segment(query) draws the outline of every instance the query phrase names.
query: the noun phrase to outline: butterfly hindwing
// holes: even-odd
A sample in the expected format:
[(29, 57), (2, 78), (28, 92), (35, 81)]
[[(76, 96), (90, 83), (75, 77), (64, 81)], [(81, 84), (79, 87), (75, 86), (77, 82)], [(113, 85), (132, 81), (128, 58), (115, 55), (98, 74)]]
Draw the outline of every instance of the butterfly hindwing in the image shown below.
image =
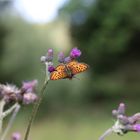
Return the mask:
[(61, 65), (59, 65), (54, 69), (56, 70), (51, 73), (50, 78), (52, 80), (56, 80), (63, 79), (67, 77), (67, 73), (65, 71), (65, 67), (62, 63)]
[(52, 80), (56, 80), (63, 79), (67, 77), (67, 74), (65, 72), (55, 71), (51, 73), (50, 78)]

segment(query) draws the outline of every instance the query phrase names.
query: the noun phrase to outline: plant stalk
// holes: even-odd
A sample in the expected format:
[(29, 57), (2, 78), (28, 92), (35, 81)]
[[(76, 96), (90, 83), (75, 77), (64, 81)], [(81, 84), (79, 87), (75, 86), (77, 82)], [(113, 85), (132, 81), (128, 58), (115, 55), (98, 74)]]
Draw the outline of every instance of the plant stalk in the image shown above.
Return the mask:
[(109, 129), (105, 131), (105, 133), (98, 139), (100, 140), (104, 140), (106, 136), (110, 135), (112, 132), (113, 131), (112, 128), (109, 128)]
[(46, 63), (46, 71), (45, 75), (46, 73), (45, 78), (40, 94), (40, 96), (37, 102), (34, 104), (31, 116), (29, 120), (29, 123), (26, 130), (24, 140), (28, 140), (29, 135), (32, 124), (35, 118), (37, 113), (42, 100), (45, 92), (46, 87), (49, 81), (49, 79), (48, 74), (49, 76), (48, 71), (48, 63)]
[(4, 106), (6, 102), (3, 100), (1, 100), (0, 103), (0, 135), (1, 135), (3, 123), (3, 114)]
[[(10, 119), (7, 127), (3, 133), (3, 135), (2, 135), (0, 140), (5, 140), (5, 138), (7, 135), (11, 127), (11, 128), (18, 112), (19, 112), (20, 109), (20, 105), (17, 103), (11, 107), (10, 109), (9, 108), (7, 112), (5, 112), (6, 113), (5, 116), (6, 116), (13, 111), (13, 113)], [(14, 110), (14, 111), (13, 110)]]

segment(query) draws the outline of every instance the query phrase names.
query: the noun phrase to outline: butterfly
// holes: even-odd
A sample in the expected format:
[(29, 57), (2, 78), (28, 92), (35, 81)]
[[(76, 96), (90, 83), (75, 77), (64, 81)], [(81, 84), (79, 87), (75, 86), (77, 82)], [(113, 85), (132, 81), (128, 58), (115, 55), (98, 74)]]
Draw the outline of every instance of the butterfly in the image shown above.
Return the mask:
[(77, 61), (72, 61), (70, 62), (65, 64), (61, 64), (56, 67), (55, 70), (56, 71), (53, 71), (50, 75), (50, 80), (55, 80), (64, 79), (69, 78), (67, 79), (72, 79), (74, 76), (75, 75), (79, 73), (83, 72), (87, 70), (89, 66), (88, 65), (84, 63), (80, 63)]

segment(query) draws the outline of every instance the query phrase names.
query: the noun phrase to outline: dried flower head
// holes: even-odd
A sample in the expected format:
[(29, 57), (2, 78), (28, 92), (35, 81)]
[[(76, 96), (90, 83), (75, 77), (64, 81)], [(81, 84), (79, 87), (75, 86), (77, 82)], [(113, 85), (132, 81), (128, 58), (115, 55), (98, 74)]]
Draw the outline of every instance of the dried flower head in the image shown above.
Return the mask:
[(20, 93), (20, 89), (19, 89), (14, 85), (10, 84), (6, 84), (6, 85), (1, 84), (0, 87), (0, 97), (4, 99), (5, 101), (5, 102), (9, 103), (7, 102), (14, 101), (18, 101), (18, 96)]

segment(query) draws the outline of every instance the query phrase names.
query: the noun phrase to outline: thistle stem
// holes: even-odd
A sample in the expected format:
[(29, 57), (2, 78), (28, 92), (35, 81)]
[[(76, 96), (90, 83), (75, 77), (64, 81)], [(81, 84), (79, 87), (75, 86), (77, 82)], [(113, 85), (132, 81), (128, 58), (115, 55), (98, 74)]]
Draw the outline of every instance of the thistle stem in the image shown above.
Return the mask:
[(2, 99), (0, 102), (0, 135), (1, 135), (3, 123), (3, 111), (5, 103), (4, 99), (3, 101)]
[[(5, 114), (6, 116), (13, 111), (13, 113), (9, 121), (7, 128), (5, 129), (5, 131), (4, 131), (3, 135), (2, 135), (1, 140), (4, 140), (8, 133), (8, 132), (10, 129), (12, 127), (13, 123), (20, 108), (20, 105), (17, 103), (12, 106), (10, 109), (8, 109), (8, 111), (5, 112), (7, 114)], [(14, 111), (13, 111), (14, 110)]]
[(106, 136), (110, 135), (112, 132), (113, 131), (112, 128), (109, 128), (109, 129), (105, 131), (105, 133), (98, 139), (100, 140), (104, 140)]
[(17, 103), (16, 103), (8, 109), (4, 112), (3, 111), (2, 117), (4, 118), (8, 115), (15, 109), (18, 108), (16, 107), (20, 105)]
[(39, 99), (38, 100), (34, 105), (33, 108), (31, 116), (29, 120), (29, 121), (25, 134), (24, 140), (28, 140), (29, 135), (32, 124), (35, 118), (37, 113), (42, 100), (45, 92), (46, 87), (49, 81), (48, 74), (48, 63), (46, 63), (46, 73), (44, 83), (41, 90)]

